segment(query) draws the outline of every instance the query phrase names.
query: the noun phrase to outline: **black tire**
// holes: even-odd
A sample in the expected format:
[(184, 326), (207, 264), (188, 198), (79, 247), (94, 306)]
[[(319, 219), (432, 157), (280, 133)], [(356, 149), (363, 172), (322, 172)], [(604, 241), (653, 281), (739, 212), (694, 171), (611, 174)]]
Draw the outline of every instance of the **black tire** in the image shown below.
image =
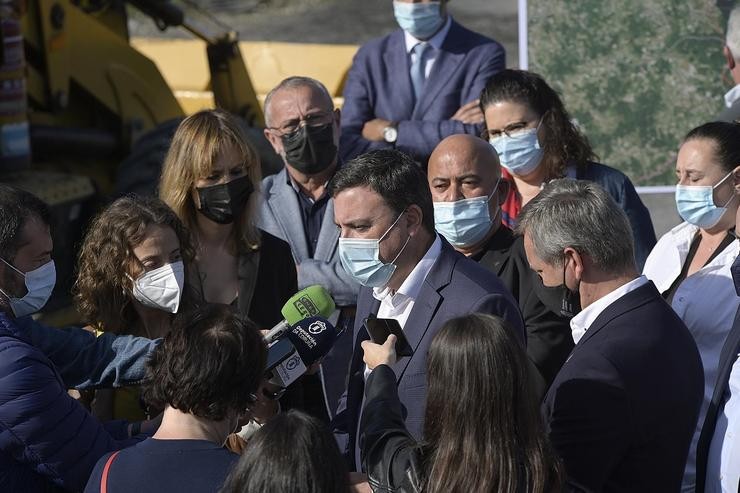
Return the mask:
[(140, 137), (134, 144), (131, 152), (120, 164), (117, 170), (115, 190), (115, 198), (128, 194), (133, 194), (145, 196), (153, 196), (157, 194), (157, 188), (163, 163), (169, 148), (173, 135), (183, 118), (175, 118), (162, 123)]
[[(131, 154), (124, 159), (120, 164), (117, 171), (114, 198), (129, 194), (148, 196), (156, 195), (162, 167), (172, 139), (176, 130), (183, 118), (176, 118), (162, 123), (143, 135), (134, 143)], [(263, 134), (262, 128), (248, 127), (245, 122), (244, 128), (250, 141), (255, 147), (261, 159), (262, 176), (278, 173), (283, 167), (283, 163)]]

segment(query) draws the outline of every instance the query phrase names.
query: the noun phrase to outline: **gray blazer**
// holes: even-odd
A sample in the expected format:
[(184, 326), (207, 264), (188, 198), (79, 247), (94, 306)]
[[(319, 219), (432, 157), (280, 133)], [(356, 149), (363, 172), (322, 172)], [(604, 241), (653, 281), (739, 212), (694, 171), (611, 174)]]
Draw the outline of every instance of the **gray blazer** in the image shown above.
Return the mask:
[(740, 119), (740, 99), (737, 99), (729, 109), (725, 107), (721, 113), (717, 116), (716, 120), (720, 121), (731, 122)]
[(317, 245), (312, 259), (308, 253), (308, 247), (301, 214), (299, 200), (294, 189), (288, 182), (287, 170), (283, 168), (278, 174), (265, 177), (261, 185), (262, 196), (259, 211), (258, 224), (260, 228), (289, 243), (298, 271), (298, 288), (302, 289), (310, 285), (319, 284), (328, 290), (338, 306), (355, 306), (360, 285), (345, 271), (340, 262), (338, 252), (339, 231), (334, 222), (333, 200), (329, 199), (323, 220)]

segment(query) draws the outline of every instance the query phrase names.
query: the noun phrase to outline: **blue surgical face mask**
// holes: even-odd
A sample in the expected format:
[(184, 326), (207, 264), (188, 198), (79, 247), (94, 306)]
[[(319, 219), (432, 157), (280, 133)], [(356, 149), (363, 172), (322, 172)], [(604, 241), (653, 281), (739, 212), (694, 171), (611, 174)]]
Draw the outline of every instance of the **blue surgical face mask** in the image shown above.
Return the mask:
[(713, 191), (727, 179), (733, 172), (729, 172), (719, 183), (713, 186), (688, 186), (676, 185), (675, 197), (678, 213), (685, 221), (700, 228), (706, 229), (711, 228), (716, 225), (727, 211), (727, 205), (735, 198), (734, 194), (722, 207), (718, 207), (714, 204)]
[(368, 287), (383, 287), (388, 283), (396, 269), (395, 263), (408, 244), (410, 237), (406, 241), (394, 259), (387, 265), (380, 260), (380, 243), (398, 222), (403, 215), (403, 212), (379, 239), (361, 239), (339, 238), (338, 245), (340, 260), (344, 269), (361, 284)]
[(444, 19), (441, 15), (441, 2), (413, 3), (394, 1), (393, 4), (395, 17), (400, 27), (416, 39), (425, 40), (431, 38), (443, 25)]
[(481, 241), (491, 229), (492, 221), (489, 211), (489, 203), (498, 188), (500, 180), (496, 182), (493, 192), (489, 196), (485, 196), (459, 200), (454, 202), (434, 202), (435, 229), (447, 239), (454, 247), (466, 247), (474, 245)]
[(541, 121), (536, 128), (527, 129), (511, 136), (502, 133), (500, 136), (490, 138), (489, 142), (494, 148), (498, 154), (501, 165), (514, 175), (523, 176), (527, 175), (535, 171), (540, 164), (544, 155), (544, 151), (540, 145), (537, 135)]
[(40, 310), (46, 303), (50, 297), (54, 288), (56, 280), (56, 274), (55, 265), (53, 260), (31, 271), (24, 273), (19, 270), (1, 257), (0, 260), (24, 278), (25, 285), (27, 292), (22, 298), (16, 298), (1, 290), (0, 291), (8, 300), (11, 309), (16, 317), (21, 317), (32, 314)]

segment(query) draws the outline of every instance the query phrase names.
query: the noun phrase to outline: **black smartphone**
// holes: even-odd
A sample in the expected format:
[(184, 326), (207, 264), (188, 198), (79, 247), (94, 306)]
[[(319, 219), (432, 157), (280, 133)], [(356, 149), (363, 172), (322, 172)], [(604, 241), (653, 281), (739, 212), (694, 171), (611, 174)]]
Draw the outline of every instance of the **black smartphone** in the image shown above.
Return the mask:
[(395, 345), (396, 353), (399, 357), (409, 356), (413, 356), (413, 351), (405, 336), (401, 327), (397, 320), (393, 319), (385, 319), (372, 317), (364, 319), (364, 325), (372, 341), (377, 344), (383, 344), (387, 339), (388, 335), (393, 334), (396, 336), (397, 340)]

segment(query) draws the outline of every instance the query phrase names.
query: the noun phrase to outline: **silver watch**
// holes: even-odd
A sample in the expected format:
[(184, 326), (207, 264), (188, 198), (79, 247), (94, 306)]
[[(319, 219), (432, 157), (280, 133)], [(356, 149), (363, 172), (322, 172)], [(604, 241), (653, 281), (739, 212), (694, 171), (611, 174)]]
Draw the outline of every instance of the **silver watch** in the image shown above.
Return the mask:
[(393, 144), (397, 141), (398, 136), (398, 132), (397, 128), (394, 124), (390, 124), (383, 129), (383, 137), (385, 142)]

